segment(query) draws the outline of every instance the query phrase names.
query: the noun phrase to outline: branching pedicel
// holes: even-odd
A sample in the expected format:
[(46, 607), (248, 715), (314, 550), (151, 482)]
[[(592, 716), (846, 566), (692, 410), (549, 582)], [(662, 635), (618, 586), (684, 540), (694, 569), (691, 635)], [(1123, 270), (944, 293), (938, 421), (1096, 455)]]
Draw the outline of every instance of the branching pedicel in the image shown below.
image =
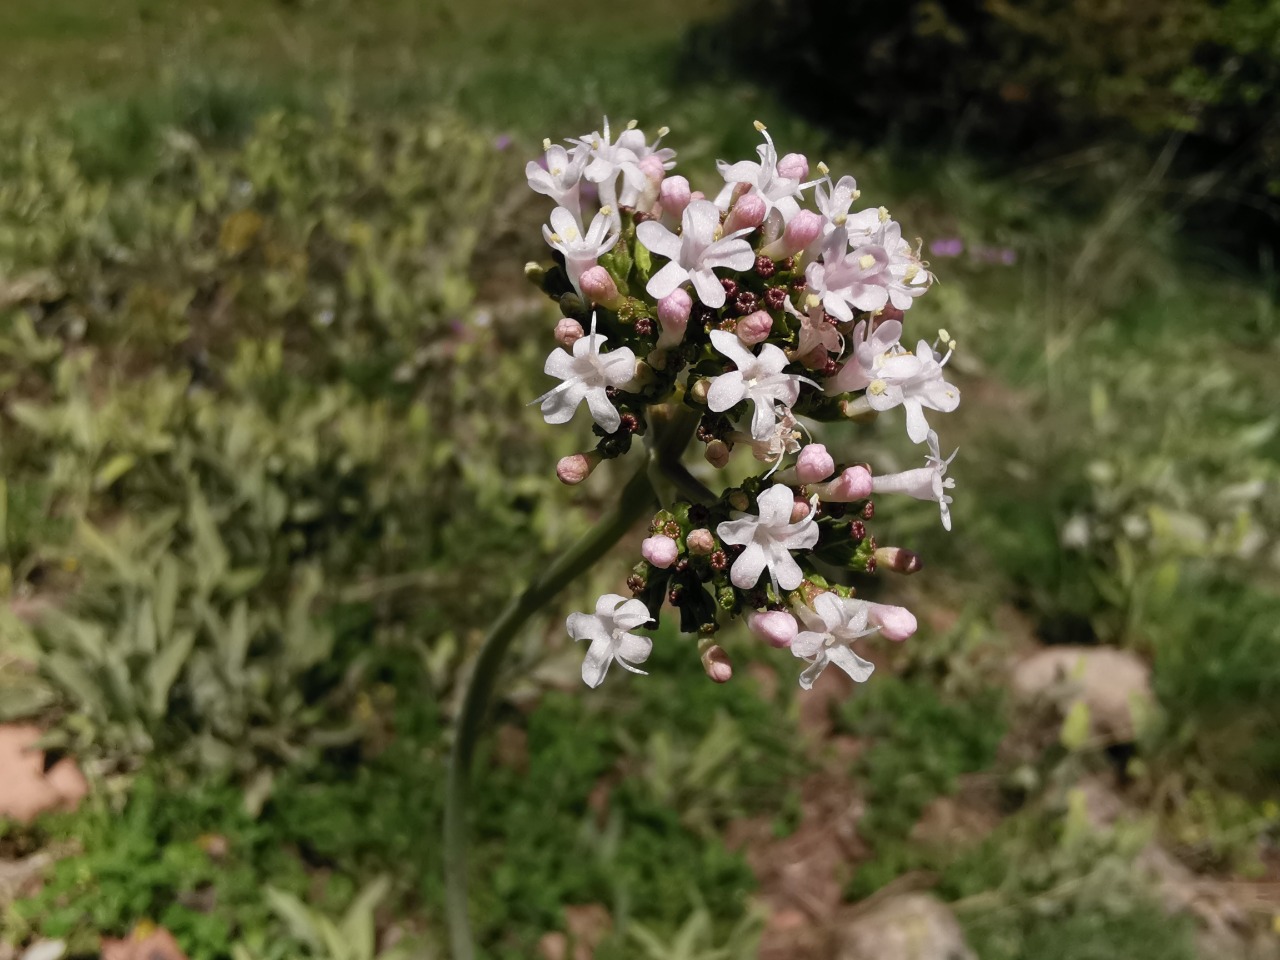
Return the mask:
[[(614, 141), (606, 118), (603, 130), (561, 146), (544, 141), (545, 157), (526, 168), (530, 186), (556, 203), (542, 232), (558, 257), (551, 270), (530, 263), (527, 275), (558, 303), (563, 313), (544, 371), (562, 382), (537, 400), (548, 423), (566, 423), (585, 400), (599, 440), (595, 449), (563, 459), (556, 470), (564, 483), (582, 483), (602, 460), (620, 456), (673, 404), (693, 412), (707, 461), (723, 468), (735, 446), (747, 447), (768, 470), (716, 496), (688, 478), (683, 496), (657, 513), (627, 584), (635, 598), (606, 594), (591, 613), (573, 613), (566, 624), (572, 638), (590, 641), (581, 675), (592, 688), (602, 683), (612, 662), (639, 674), (653, 641), (632, 631), (655, 623), (665, 602), (679, 611), (682, 632), (699, 634), (701, 659), (710, 678), (723, 683), (733, 675), (730, 658), (713, 640), (723, 621), (743, 615), (754, 634), (808, 662), (798, 681), (806, 690), (829, 663), (863, 682), (874, 667), (851, 649), (857, 639), (877, 631), (894, 641), (908, 638), (917, 625), (909, 610), (856, 599), (851, 588), (828, 582), (821, 569), (914, 572), (920, 560), (906, 549), (879, 546), (868, 529), (874, 493), (898, 493), (939, 502), (943, 525), (949, 530), (952, 480), (924, 411), (952, 412), (960, 400), (944, 369), (956, 344), (945, 331), (911, 349), (902, 344), (904, 314), (932, 283), (928, 268), (883, 207), (851, 211), (860, 194), (852, 176), (833, 182), (824, 164), (812, 181), (806, 157), (794, 153), (779, 157), (763, 123), (759, 160), (717, 164), (724, 185), (711, 201), (672, 171), (676, 152), (647, 140), (632, 122)], [(902, 407), (909, 438), (929, 445), (925, 467), (879, 476), (866, 463), (838, 463), (822, 444), (808, 443), (800, 420), (855, 420)], [(800, 206), (811, 189), (816, 212)]]

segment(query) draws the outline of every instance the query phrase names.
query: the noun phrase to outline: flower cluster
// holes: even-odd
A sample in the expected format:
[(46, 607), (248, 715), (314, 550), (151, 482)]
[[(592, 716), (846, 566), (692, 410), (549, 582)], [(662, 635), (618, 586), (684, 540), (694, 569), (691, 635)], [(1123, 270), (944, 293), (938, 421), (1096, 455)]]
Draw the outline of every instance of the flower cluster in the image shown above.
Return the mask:
[[(748, 448), (764, 472), (722, 492), (676, 500), (657, 513), (628, 582), (632, 600), (612, 593), (599, 599), (594, 614), (574, 613), (566, 623), (572, 638), (590, 641), (582, 678), (596, 687), (614, 661), (634, 673), (651, 651), (651, 639), (630, 632), (656, 623), (665, 603), (679, 611), (681, 631), (698, 635), (702, 661), (710, 678), (722, 682), (733, 675), (728, 654), (714, 639), (723, 620), (742, 615), (753, 634), (807, 662), (798, 680), (807, 689), (829, 663), (862, 682), (874, 666), (852, 650), (856, 640), (873, 633), (904, 641), (917, 627), (908, 609), (863, 601), (844, 580), (885, 569), (908, 573), (920, 568), (919, 557), (902, 548), (879, 546), (867, 527), (876, 493), (896, 493), (939, 503), (943, 525), (950, 530), (951, 479), (928, 417), (957, 408), (960, 394), (945, 372), (956, 343), (947, 332), (904, 343), (904, 315), (933, 282), (926, 264), (884, 207), (855, 209), (860, 194), (852, 176), (833, 180), (824, 163), (813, 180), (803, 154), (779, 155), (764, 125), (757, 160), (717, 163), (722, 185), (706, 195), (673, 171), (675, 153), (630, 125), (614, 139), (606, 118), (603, 129), (561, 145), (544, 142), (544, 157), (526, 167), (530, 187), (556, 203), (542, 232), (554, 255), (554, 266), (527, 265), (526, 274), (557, 302), (562, 314), (544, 371), (561, 382), (537, 400), (548, 423), (567, 423), (585, 400), (598, 439), (594, 449), (562, 459), (556, 471), (564, 483), (582, 483), (601, 461), (627, 453), (634, 437), (647, 435), (657, 407), (691, 410), (707, 461), (722, 469), (735, 448)], [(928, 444), (924, 467), (882, 475), (863, 462), (837, 461), (823, 444), (812, 442), (803, 421), (862, 421), (900, 408), (910, 441)]]

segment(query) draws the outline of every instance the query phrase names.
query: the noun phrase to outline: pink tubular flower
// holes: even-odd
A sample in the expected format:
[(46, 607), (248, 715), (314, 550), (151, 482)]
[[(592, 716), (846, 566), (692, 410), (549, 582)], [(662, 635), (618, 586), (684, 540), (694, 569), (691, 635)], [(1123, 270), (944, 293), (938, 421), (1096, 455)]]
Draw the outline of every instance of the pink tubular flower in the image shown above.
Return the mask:
[(869, 470), (862, 466), (858, 465), (847, 468), (836, 478), (817, 491), (819, 499), (826, 502), (854, 502), (866, 499), (871, 496), (873, 489), (873, 478)]
[(644, 540), (641, 545), (641, 555), (653, 566), (660, 569), (666, 569), (672, 566), (678, 559), (678, 545), (675, 540), (670, 537), (660, 535), (650, 537)]
[(701, 659), (705, 672), (710, 679), (718, 683), (726, 683), (732, 678), (733, 672), (732, 664), (726, 651), (718, 645), (713, 644), (701, 654)]
[(807, 179), (809, 172), (809, 165), (806, 155), (798, 153), (790, 153), (783, 156), (777, 163), (777, 171), (780, 177), (801, 181)]
[(763, 223), (768, 211), (765, 201), (756, 194), (747, 194), (741, 198), (734, 204), (727, 217), (724, 224), (724, 230), (727, 234), (742, 230), (752, 230), (759, 226)]
[(574, 343), (585, 335), (585, 331), (579, 322), (571, 318), (563, 318), (557, 322), (554, 333), (555, 339), (559, 344), (567, 349), (572, 347)]
[(556, 468), (557, 478), (566, 485), (576, 485), (586, 480), (602, 460), (601, 455), (594, 451), (586, 453), (578, 453), (561, 458), (558, 462)]
[(761, 612), (751, 612), (747, 618), (748, 629), (775, 648), (788, 648), (797, 635), (798, 625), (794, 616), (783, 610), (769, 610)]
[(917, 631), (917, 619), (910, 611), (904, 607), (868, 602), (867, 606), (869, 623), (880, 628), (881, 634), (890, 640), (901, 642), (912, 636)]
[(665, 178), (662, 182), (659, 193), (659, 203), (664, 213), (675, 221), (678, 221), (691, 200), (690, 184), (685, 177), (678, 175)]
[(542, 229), (545, 241), (565, 257), (565, 269), (576, 290), (581, 293), (580, 278), (587, 269), (596, 265), (598, 257), (613, 248), (619, 238), (619, 232), (612, 218), (603, 212), (597, 213), (587, 231), (583, 233), (575, 215), (564, 207), (556, 207), (550, 215), (550, 226), (544, 225)]
[(687, 291), (681, 288), (677, 288), (657, 303), (657, 310), (661, 331), (656, 346), (662, 348), (679, 345), (683, 341), (692, 307), (692, 299)]
[(615, 282), (612, 277), (603, 266), (597, 265), (591, 267), (584, 271), (579, 279), (579, 284), (583, 294), (592, 302), (615, 310), (622, 300)]
[(771, 332), (773, 323), (772, 318), (768, 312), (763, 310), (758, 310), (739, 320), (734, 331), (740, 341), (748, 347), (762, 342), (767, 339)]
[(797, 482), (801, 484), (809, 484), (821, 482), (831, 476), (835, 470), (835, 462), (823, 444), (808, 444), (801, 450), (797, 460), (795, 469)]
[(826, 221), (819, 214), (805, 210), (800, 210), (788, 222), (782, 236), (762, 250), (762, 254), (774, 259), (778, 259), (796, 254), (807, 247), (822, 236)]

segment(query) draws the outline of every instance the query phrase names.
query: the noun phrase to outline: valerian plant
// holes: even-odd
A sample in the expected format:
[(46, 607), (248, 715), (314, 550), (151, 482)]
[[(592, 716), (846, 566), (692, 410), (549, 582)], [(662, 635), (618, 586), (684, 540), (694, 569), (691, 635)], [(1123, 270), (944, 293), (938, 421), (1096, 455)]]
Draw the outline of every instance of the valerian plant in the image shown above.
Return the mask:
[[(721, 183), (705, 194), (674, 170), (676, 153), (630, 124), (615, 137), (606, 118), (602, 129), (559, 145), (544, 140), (544, 155), (525, 168), (530, 187), (554, 203), (542, 232), (555, 262), (526, 265), (526, 275), (555, 301), (561, 314), (544, 370), (556, 383), (535, 400), (548, 424), (566, 424), (585, 406), (597, 438), (594, 447), (561, 459), (555, 471), (565, 484), (582, 484), (603, 461), (625, 456), (641, 436), (646, 450), (643, 465), (622, 492), (620, 506), (516, 600), (496, 623), (480, 655), (460, 720), (446, 828), (455, 955), (473, 956), (467, 930), (460, 817), (471, 750), (502, 654), (518, 626), (572, 578), (595, 562), (641, 516), (659, 506), (626, 584), (630, 597), (607, 592), (589, 612), (573, 612), (565, 624), (572, 639), (588, 642), (581, 677), (591, 688), (601, 685), (613, 664), (637, 674), (654, 646), (649, 634), (668, 607), (678, 613), (681, 632), (696, 635), (703, 669), (717, 683), (732, 679), (732, 660), (716, 639), (726, 622), (743, 617), (752, 635), (803, 660), (797, 682), (807, 690), (828, 665), (864, 682), (875, 668), (853, 648), (873, 633), (901, 642), (916, 632), (916, 618), (904, 607), (867, 602), (843, 581), (849, 573), (915, 572), (922, 561), (906, 548), (880, 544), (869, 527), (875, 494), (901, 494), (938, 503), (944, 528), (950, 529), (951, 479), (931, 420), (958, 407), (959, 391), (947, 378), (946, 367), (956, 345), (948, 332), (906, 340), (906, 313), (934, 282), (927, 265), (884, 206), (854, 209), (861, 195), (851, 175), (834, 179), (824, 163), (812, 180), (808, 158), (795, 152), (780, 157), (763, 123), (757, 159), (717, 163)], [(806, 421), (863, 422), (899, 408), (910, 441), (927, 446), (923, 467), (887, 475), (814, 441)], [(681, 459), (695, 437), (712, 467), (723, 470), (740, 448), (761, 464), (757, 473), (716, 493), (692, 475)]]

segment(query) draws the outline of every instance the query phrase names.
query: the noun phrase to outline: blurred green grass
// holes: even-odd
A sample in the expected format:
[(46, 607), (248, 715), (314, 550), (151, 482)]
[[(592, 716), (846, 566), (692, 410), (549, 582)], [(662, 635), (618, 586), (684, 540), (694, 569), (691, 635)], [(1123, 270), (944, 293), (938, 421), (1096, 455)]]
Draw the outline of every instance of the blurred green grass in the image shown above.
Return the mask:
[[(869, 793), (874, 847), (850, 888), (861, 895), (922, 864), (941, 872), (943, 893), (969, 905), (965, 923), (993, 955), (1041, 960), (1052, 932), (1046, 901), (1080, 930), (1060, 956), (1080, 960), (1121, 942), (1152, 957), (1178, 956), (1188, 942), (1126, 878), (1095, 901), (1055, 895), (1093, 882), (1094, 851), (1059, 846), (1070, 818), (1031, 790), (992, 840), (976, 850), (924, 851), (908, 837), (911, 821), (964, 774), (992, 767), (995, 735), (1012, 720), (982, 671), (1025, 641), (992, 625), (1012, 605), (1046, 639), (1124, 644), (1151, 659), (1165, 717), (1127, 769), (1136, 795), (1172, 798), (1150, 814), (1171, 842), (1230, 871), (1273, 844), (1280, 676), (1276, 564), (1275, 287), (1184, 236), (1138, 178), (1100, 207), (1077, 200), (1060, 179), (991, 177), (969, 158), (834, 144), (749, 86), (685, 86), (674, 79), (684, 29), (723, 8), (661, 1), (643, 11), (579, 2), (469, 5), (333, 2), (97, 5), (59, 0), (0, 10), (0, 97), (16, 119), (0, 178), (0, 275), (55, 282), (0, 309), (4, 386), (54, 413), (74, 408), (76, 383), (95, 393), (107, 443), (79, 446), (6, 419), (7, 565), (18, 580), (39, 569), (42, 589), (75, 581), (60, 564), (80, 562), (110, 599), (91, 616), (112, 624), (126, 592), (78, 542), (73, 515), (118, 521), (176, 501), (174, 477), (216, 492), (244, 471), (237, 439), (210, 432), (209, 473), (189, 476), (150, 449), (145, 429), (118, 430), (148, 406), (148, 390), (105, 375), (116, 363), (164, 381), (207, 375), (209, 411), (244, 413), (280, 449), (317, 391), (352, 408), (314, 428), (322, 458), (288, 457), (276, 480), (301, 513), (280, 556), (250, 549), (263, 532), (242, 506), (214, 511), (234, 556), (268, 564), (274, 577), (248, 596), (270, 614), (305, 559), (357, 595), (315, 610), (315, 630), (334, 633), (334, 661), (304, 675), (305, 710), (285, 720), (245, 710), (256, 740), (229, 786), (184, 739), (205, 720), (183, 688), (151, 723), (155, 752), (129, 791), (42, 830), (84, 843), (41, 897), (20, 903), (22, 937), (53, 918), (89, 953), (95, 932), (123, 933), (145, 916), (191, 932), (193, 955), (222, 956), (237, 939), (281, 956), (289, 943), (259, 893), (270, 882), (336, 910), (375, 872), (395, 874), (397, 912), (436, 917), (434, 831), (443, 722), (477, 617), (546, 552), (589, 520), (591, 508), (555, 485), (548, 468), (575, 440), (542, 432), (519, 405), (536, 391), (539, 317), (497, 316), (489, 328), (469, 323), (491, 257), (480, 229), (529, 231), (501, 251), (515, 266), (538, 253), (537, 204), (505, 204), (536, 142), (589, 130), (603, 111), (675, 128), (685, 170), (752, 149), (757, 115), (781, 142), (855, 172), (865, 193), (927, 239), (959, 237), (970, 254), (932, 263), (942, 282), (911, 313), (922, 337), (943, 325), (959, 338), (966, 400), (943, 439), (960, 445), (955, 534), (943, 536), (927, 503), (882, 511), (883, 535), (927, 553), (921, 608), (965, 618), (956, 629), (927, 628), (871, 682), (883, 684), (840, 711), (844, 730), (871, 743), (849, 775)], [(794, 693), (770, 698), (752, 683), (712, 689), (672, 637), (649, 677), (608, 696), (549, 693), (540, 632), (513, 663), (516, 692), (501, 718), (529, 738), (528, 769), (496, 763), (477, 811), (483, 888), (478, 920), (494, 950), (525, 957), (565, 904), (593, 900), (670, 933), (705, 903), (721, 936), (742, 919), (753, 878), (715, 833), (744, 812), (777, 812), (778, 830), (794, 828), (802, 776), (820, 761), (796, 747)], [(128, 769), (140, 748), (56, 675), (38, 700), (70, 744)], [(407, 180), (448, 182), (489, 209), (428, 258), (446, 277), (421, 271), (415, 216), (456, 216), (457, 202)], [(384, 148), (444, 112), (431, 176)], [(1105, 754), (1052, 751), (1033, 765), (1045, 782), (1114, 767)], [(235, 872), (207, 881), (194, 826), (231, 837)], [(858, 434), (879, 463), (913, 465), (892, 424)], [(227, 886), (214, 919), (173, 894), (190, 880)], [(270, 796), (260, 819), (228, 812), (245, 782)], [(617, 778), (615, 821), (597, 821), (591, 791)], [(88, 886), (98, 889), (96, 930), (65, 911)], [(385, 415), (384, 455), (348, 423)], [(248, 199), (233, 188), (248, 169), (279, 186)], [(190, 815), (188, 825), (151, 817), (155, 792)], [(280, 670), (263, 633), (249, 658), (256, 670)], [(480, 379), (493, 356), (504, 371), (497, 401)], [(309, 742), (354, 717), (355, 739)], [(424, 511), (413, 502), (432, 481), (451, 485)], [(384, 476), (350, 464), (353, 449), (386, 465)], [(171, 543), (181, 556), (197, 522), (192, 512)], [(1063, 533), (1079, 517), (1090, 537), (1067, 549)], [(1013, 266), (972, 256), (976, 249), (1012, 250)], [(214, 596), (222, 617), (233, 618), (235, 593)], [(284, 415), (279, 438), (253, 413)], [(512, 543), (499, 575), (475, 579)], [(314, 125), (305, 137), (279, 133), (300, 118)], [(963, 639), (974, 629), (992, 638), (980, 653)], [(415, 419), (421, 400), (449, 417)], [(147, 464), (118, 474), (120, 452)], [(602, 950), (629, 957), (623, 933)], [(716, 758), (723, 740), (746, 767)], [(515, 148), (497, 152), (493, 136), (510, 132)], [(370, 529), (389, 547), (370, 560)], [(47, 842), (38, 829), (9, 843)]]

